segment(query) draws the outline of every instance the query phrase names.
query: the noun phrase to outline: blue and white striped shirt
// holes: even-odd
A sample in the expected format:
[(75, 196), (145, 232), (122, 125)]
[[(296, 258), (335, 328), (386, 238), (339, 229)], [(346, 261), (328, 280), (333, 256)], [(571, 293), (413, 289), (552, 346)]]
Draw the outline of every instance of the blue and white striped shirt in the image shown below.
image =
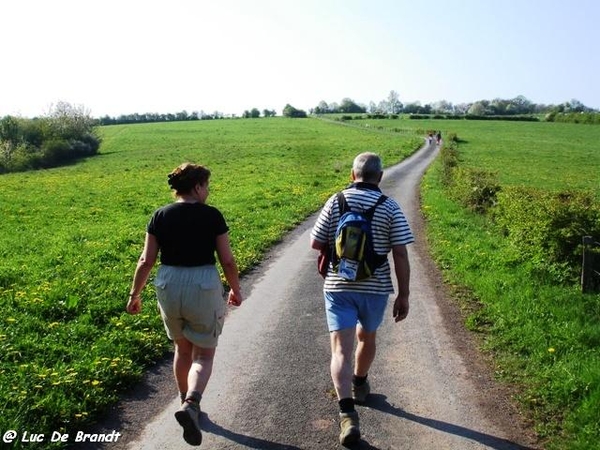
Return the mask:
[[(386, 201), (377, 207), (374, 213), (372, 221), (372, 229), (374, 250), (377, 254), (384, 255), (388, 254), (395, 245), (406, 245), (414, 242), (413, 234), (400, 206), (394, 199), (388, 197)], [(383, 265), (376, 269), (372, 277), (364, 280), (353, 282), (345, 280), (329, 269), (324, 285), (324, 291), (343, 291), (362, 292), (376, 294), (392, 294), (394, 291), (391, 278), (391, 270), (388, 260)], [(311, 232), (311, 238), (316, 241), (329, 244), (330, 249), (334, 245), (336, 229), (340, 218), (337, 193), (326, 202)], [(356, 211), (365, 211), (373, 206), (381, 195), (381, 191), (373, 186), (365, 188), (354, 185), (342, 191), (351, 210)]]

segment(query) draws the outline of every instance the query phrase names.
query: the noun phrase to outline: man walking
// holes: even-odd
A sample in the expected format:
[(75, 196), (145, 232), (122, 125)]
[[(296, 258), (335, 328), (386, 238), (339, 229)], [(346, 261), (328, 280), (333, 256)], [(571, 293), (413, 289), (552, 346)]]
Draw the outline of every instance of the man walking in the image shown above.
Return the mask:
[[(340, 443), (347, 446), (360, 440), (359, 418), (354, 403), (364, 403), (371, 390), (367, 377), (376, 353), (376, 332), (382, 322), (389, 295), (394, 293), (390, 265), (385, 257), (369, 278), (356, 281), (350, 281), (341, 276), (330, 263), (324, 283), (324, 295), (327, 321), (330, 337), (332, 355), (330, 369), (340, 408)], [(377, 203), (382, 194), (379, 186), (383, 173), (381, 158), (377, 154), (366, 152), (355, 157), (351, 173), (353, 183), (341, 192), (351, 211), (365, 211), (375, 206), (371, 222), (373, 248), (378, 255), (384, 256), (392, 252), (398, 287), (398, 293), (393, 304), (393, 317), (397, 323), (406, 318), (409, 311), (409, 290), (410, 268), (406, 246), (415, 241), (410, 228), (399, 204), (390, 197), (381, 203)], [(311, 247), (322, 252), (330, 252), (334, 245), (336, 229), (341, 215), (338, 195), (336, 193), (326, 202), (311, 232)], [(357, 340), (356, 350), (352, 361), (355, 335)]]

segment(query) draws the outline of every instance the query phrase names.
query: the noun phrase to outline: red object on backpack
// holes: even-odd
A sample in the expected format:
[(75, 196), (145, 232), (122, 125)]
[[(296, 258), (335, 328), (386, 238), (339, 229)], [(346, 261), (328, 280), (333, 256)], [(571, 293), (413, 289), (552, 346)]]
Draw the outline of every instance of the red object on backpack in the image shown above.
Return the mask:
[(317, 260), (318, 272), (324, 279), (327, 275), (330, 262), (330, 254), (331, 250), (327, 247), (327, 248), (321, 250)]

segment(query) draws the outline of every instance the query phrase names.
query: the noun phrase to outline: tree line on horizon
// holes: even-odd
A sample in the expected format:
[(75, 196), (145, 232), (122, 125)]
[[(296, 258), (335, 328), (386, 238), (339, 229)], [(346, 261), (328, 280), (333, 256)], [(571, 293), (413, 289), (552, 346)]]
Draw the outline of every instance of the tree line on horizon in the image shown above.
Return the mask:
[[(185, 111), (165, 114), (152, 113), (121, 115), (115, 118), (107, 116), (95, 120), (82, 105), (75, 106), (65, 102), (59, 102), (47, 116), (28, 119), (9, 115), (0, 119), (0, 173), (54, 167), (79, 158), (96, 154), (100, 145), (100, 140), (93, 129), (100, 125), (126, 124), (238, 118), (234, 115), (226, 116), (218, 111), (208, 115), (202, 111), (189, 113)], [(401, 113), (413, 118), (460, 118), (506, 120), (524, 119), (539, 120), (536, 115), (545, 114), (545, 121), (600, 124), (600, 113), (575, 99), (558, 105), (535, 104), (523, 96), (518, 96), (513, 99), (480, 100), (473, 103), (454, 105), (446, 100), (423, 105), (418, 102), (403, 104), (395, 91), (391, 91), (386, 99), (378, 103), (370, 102), (369, 107), (359, 104), (346, 97), (339, 104), (335, 102), (329, 104), (323, 101), (309, 111), (310, 115), (345, 114), (342, 119), (363, 118), (355, 115), (368, 114), (371, 118), (398, 117)], [(276, 110), (263, 109), (262, 113), (256, 108), (244, 111), (242, 118), (276, 117)], [(283, 117), (302, 118), (309, 116), (305, 111), (287, 103), (282, 112)]]
[[(324, 99), (307, 112), (287, 104), (282, 111), (282, 117), (302, 118), (311, 115), (338, 114), (354, 114), (397, 115), (402, 114), (458, 116), (512, 116), (532, 114), (551, 114), (551, 118), (561, 114), (586, 113), (597, 113), (598, 111), (585, 105), (576, 98), (557, 105), (537, 104), (520, 95), (512, 99), (479, 100), (471, 103), (454, 104), (445, 100), (423, 104), (419, 101), (404, 103), (400, 100), (398, 92), (391, 90), (387, 98), (376, 103), (372, 101), (367, 105), (359, 103), (347, 97), (338, 102), (327, 103)], [(97, 119), (98, 125), (105, 125), (198, 120), (210, 120), (230, 118), (250, 118), (273, 117), (277, 116), (275, 109), (266, 109), (260, 110), (255, 107), (244, 111), (241, 116), (219, 112), (207, 113), (203, 111), (196, 111), (189, 113), (185, 110), (175, 113), (143, 113), (123, 114), (116, 117), (104, 116)]]
[(387, 115), (392, 114), (422, 114), (457, 115), (490, 116), (561, 113), (577, 113), (598, 112), (592, 108), (586, 106), (580, 101), (575, 99), (556, 105), (537, 104), (520, 95), (512, 99), (479, 100), (471, 103), (454, 104), (445, 100), (429, 103), (422, 105), (419, 101), (403, 104), (397, 92), (392, 89), (387, 98), (377, 103), (371, 101), (368, 106), (357, 103), (349, 98), (344, 98), (340, 103), (334, 102), (329, 104), (323, 100), (315, 107), (310, 110), (310, 114), (329, 114), (336, 113), (348, 114), (363, 113)]

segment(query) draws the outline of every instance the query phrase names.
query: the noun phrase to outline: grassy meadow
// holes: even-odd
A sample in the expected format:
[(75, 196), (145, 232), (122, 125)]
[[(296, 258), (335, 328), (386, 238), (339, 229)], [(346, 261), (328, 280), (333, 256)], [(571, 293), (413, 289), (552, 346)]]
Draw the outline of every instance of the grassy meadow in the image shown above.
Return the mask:
[(567, 190), (592, 190), (600, 197), (600, 152), (598, 151), (600, 139), (600, 127), (564, 123), (458, 120), (411, 120), (404, 118), (379, 120), (371, 119), (356, 120), (345, 122), (352, 127), (363, 127), (402, 134), (416, 132), (425, 134), (430, 130), (441, 130), (443, 138), (454, 132), (459, 138), (461, 162), (466, 166), (480, 168), (497, 172), (501, 185), (525, 185), (552, 191)]
[(154, 209), (173, 200), (167, 184), (167, 173), (182, 162), (191, 161), (207, 165), (212, 170), (210, 202), (220, 208), (228, 221), (233, 249), (242, 273), (255, 265), (271, 244), (320, 206), (329, 195), (347, 183), (352, 159), (359, 151), (372, 150), (380, 153), (387, 165), (402, 160), (422, 144), (422, 136), (415, 134), (393, 134), (354, 129), (314, 119), (299, 120), (275, 118), (255, 120), (224, 120), (112, 126), (98, 129), (103, 140), (99, 155), (60, 169), (0, 175), (0, 301), (3, 311), (0, 327), (0, 430), (33, 431), (50, 435), (53, 431), (74, 432), (83, 429), (143, 375), (144, 368), (171, 349), (158, 316), (151, 282), (144, 293), (145, 306), (141, 316), (126, 315), (124, 308), (137, 259), (141, 251), (146, 224)]

